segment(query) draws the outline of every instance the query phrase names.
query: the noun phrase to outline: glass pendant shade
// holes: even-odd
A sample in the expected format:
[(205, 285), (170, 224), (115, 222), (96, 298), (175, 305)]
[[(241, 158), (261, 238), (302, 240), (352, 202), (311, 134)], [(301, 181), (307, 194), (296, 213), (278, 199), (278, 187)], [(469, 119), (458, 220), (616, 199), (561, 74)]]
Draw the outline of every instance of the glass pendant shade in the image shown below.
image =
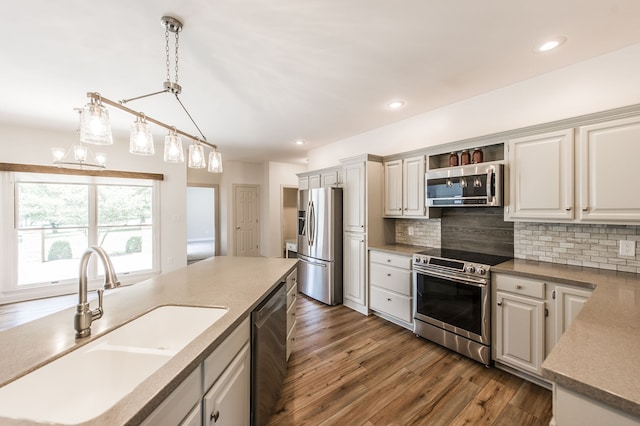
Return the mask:
[(79, 162), (83, 162), (87, 160), (87, 148), (83, 146), (77, 145), (72, 146), (73, 151), (74, 159)]
[(150, 130), (150, 127), (144, 118), (137, 118), (137, 120), (132, 124), (130, 136), (130, 143), (129, 152), (133, 154), (144, 155), (153, 155), (154, 151), (153, 136)]
[(204, 154), (204, 150), (202, 146), (196, 143), (189, 146), (188, 167), (193, 168), (206, 168), (206, 162)]
[(107, 156), (103, 153), (96, 153), (95, 156), (96, 162), (99, 166), (103, 167), (107, 166), (106, 165)]
[(82, 110), (81, 114), (80, 133), (80, 142), (102, 145), (111, 145), (113, 142), (108, 111), (101, 103), (95, 103), (92, 98), (91, 103), (87, 104)]
[(216, 150), (214, 150), (209, 153), (209, 159), (208, 172), (213, 173), (222, 173), (223, 171), (221, 155), (221, 153)]
[(164, 155), (164, 161), (171, 163), (184, 163), (184, 155), (183, 151), (181, 138), (174, 131), (170, 131), (169, 135), (165, 136)]
[(64, 159), (66, 152), (66, 150), (62, 148), (52, 148), (52, 154), (54, 159), (54, 163), (57, 162), (61, 161)]

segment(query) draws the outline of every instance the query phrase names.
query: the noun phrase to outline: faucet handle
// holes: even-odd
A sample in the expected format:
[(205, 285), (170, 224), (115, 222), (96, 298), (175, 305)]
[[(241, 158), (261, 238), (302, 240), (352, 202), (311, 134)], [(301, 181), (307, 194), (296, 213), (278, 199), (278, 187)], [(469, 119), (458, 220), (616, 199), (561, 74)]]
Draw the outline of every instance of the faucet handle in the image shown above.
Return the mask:
[(98, 308), (91, 311), (91, 314), (92, 320), (96, 320), (102, 317), (103, 313), (103, 295), (104, 291), (103, 289), (99, 289), (97, 290), (98, 298)]

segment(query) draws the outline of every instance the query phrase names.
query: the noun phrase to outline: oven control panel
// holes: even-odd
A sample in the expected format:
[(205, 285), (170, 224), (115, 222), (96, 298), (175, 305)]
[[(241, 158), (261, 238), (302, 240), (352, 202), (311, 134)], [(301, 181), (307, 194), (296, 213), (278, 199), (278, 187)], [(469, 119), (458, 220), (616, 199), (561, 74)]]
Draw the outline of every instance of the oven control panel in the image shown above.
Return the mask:
[(488, 274), (489, 266), (480, 264), (462, 261), (436, 257), (422, 254), (414, 254), (413, 261), (414, 266), (421, 268), (420, 267), (437, 269), (442, 271), (446, 270), (453, 271), (460, 273), (465, 273), (471, 275), (478, 275), (483, 276)]

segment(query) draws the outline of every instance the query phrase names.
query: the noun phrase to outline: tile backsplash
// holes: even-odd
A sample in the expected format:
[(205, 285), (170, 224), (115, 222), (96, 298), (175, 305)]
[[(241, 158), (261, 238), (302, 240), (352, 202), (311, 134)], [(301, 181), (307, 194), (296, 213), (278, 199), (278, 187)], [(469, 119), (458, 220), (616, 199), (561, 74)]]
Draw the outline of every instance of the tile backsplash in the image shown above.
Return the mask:
[(601, 225), (524, 223), (516, 222), (514, 226), (514, 253), (516, 258), (543, 261), (562, 264), (574, 265), (629, 272), (640, 273), (640, 254), (637, 249), (634, 257), (619, 255), (619, 240), (626, 240), (635, 241), (637, 245), (640, 240), (640, 226), (622, 225)]
[[(553, 224), (514, 222), (513, 227), (513, 249), (515, 258), (525, 259), (627, 272), (640, 273), (640, 226), (619, 225)], [(412, 219), (395, 219), (395, 243), (425, 246), (442, 247), (442, 224), (441, 219), (416, 220)], [(632, 257), (619, 255), (619, 240), (636, 241), (636, 255)], [(413, 234), (409, 235), (410, 226)]]
[(399, 244), (404, 244), (433, 247), (437, 248), (441, 247), (441, 219), (427, 219), (423, 220), (409, 219), (395, 219), (395, 242)]

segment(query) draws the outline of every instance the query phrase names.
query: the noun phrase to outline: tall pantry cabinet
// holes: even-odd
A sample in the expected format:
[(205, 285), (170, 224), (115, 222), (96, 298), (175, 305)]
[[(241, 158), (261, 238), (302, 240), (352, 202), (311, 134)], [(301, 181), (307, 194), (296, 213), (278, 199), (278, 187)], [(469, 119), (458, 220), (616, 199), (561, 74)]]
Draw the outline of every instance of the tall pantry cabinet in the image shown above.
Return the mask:
[(370, 155), (363, 155), (341, 160), (344, 167), (343, 216), (344, 235), (343, 256), (343, 304), (348, 307), (366, 315), (369, 311), (367, 256), (369, 244), (380, 244), (384, 242), (383, 219), (383, 169), (381, 157)]

